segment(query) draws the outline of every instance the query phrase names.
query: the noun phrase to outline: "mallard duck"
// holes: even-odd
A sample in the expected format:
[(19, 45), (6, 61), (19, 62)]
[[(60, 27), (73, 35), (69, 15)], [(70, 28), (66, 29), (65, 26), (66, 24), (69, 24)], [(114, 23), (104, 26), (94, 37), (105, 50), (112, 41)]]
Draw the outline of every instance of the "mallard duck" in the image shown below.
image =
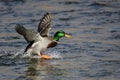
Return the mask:
[(44, 52), (47, 48), (54, 47), (57, 45), (60, 38), (65, 37), (70, 38), (71, 36), (63, 31), (61, 30), (56, 32), (54, 36), (54, 37), (49, 36), (49, 32), (51, 28), (51, 17), (50, 13), (46, 13), (40, 21), (37, 31), (31, 30), (32, 29), (27, 29), (22, 25), (19, 24), (15, 27), (16, 31), (17, 32), (25, 38), (25, 39), (28, 43), (27, 47), (25, 48), (24, 52), (32, 54), (33, 53), (37, 54), (41, 57), (39, 58), (46, 59), (51, 59), (53, 58), (49, 55), (45, 54), (43, 54), (43, 50)]

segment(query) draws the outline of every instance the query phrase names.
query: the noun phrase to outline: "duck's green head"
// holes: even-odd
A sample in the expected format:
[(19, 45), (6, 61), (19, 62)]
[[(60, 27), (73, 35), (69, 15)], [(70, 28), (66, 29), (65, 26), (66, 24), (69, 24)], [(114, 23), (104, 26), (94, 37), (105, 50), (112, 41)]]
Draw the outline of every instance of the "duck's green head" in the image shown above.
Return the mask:
[(57, 41), (61, 38), (64, 37), (71, 38), (72, 36), (68, 34), (61, 30), (62, 31), (57, 31), (55, 34), (53, 39), (56, 41)]

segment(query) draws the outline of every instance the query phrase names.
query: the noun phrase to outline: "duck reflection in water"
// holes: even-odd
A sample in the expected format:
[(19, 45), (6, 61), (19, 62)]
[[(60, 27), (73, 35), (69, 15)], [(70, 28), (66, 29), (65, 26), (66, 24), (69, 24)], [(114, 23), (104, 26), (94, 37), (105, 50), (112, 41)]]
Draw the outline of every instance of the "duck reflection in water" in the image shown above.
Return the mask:
[(28, 68), (26, 72), (26, 77), (30, 79), (31, 80), (42, 80), (40, 79), (45, 80), (51, 79), (52, 80), (56, 79), (56, 76), (62, 76), (63, 75), (63, 71), (60, 69), (56, 67), (53, 66), (55, 65), (49, 64), (51, 63), (47, 61), (47, 62), (43, 60), (33, 59), (31, 59), (29, 63)]

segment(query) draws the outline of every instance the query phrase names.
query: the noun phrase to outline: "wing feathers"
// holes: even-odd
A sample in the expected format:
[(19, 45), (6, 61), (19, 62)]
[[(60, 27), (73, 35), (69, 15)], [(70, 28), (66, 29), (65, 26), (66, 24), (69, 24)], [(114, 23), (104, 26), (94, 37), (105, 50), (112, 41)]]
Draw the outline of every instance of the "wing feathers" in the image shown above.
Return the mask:
[(50, 13), (46, 13), (41, 20), (38, 27), (38, 32), (39, 32), (41, 36), (48, 36), (49, 30), (50, 32), (51, 24), (51, 17)]
[(23, 36), (24, 36), (25, 40), (29, 43), (33, 41), (37, 41), (42, 40), (42, 38), (38, 32), (28, 29), (27, 29), (23, 26), (19, 24), (15, 27), (16, 31), (17, 32)]

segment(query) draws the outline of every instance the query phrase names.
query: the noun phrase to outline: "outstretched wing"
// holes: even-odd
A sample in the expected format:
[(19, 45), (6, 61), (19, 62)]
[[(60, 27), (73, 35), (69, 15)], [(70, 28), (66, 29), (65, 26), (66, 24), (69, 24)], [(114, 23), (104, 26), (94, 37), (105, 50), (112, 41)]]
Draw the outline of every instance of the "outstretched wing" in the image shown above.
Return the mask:
[(48, 36), (49, 34), (49, 32), (51, 28), (51, 17), (50, 13), (46, 13), (41, 20), (38, 27), (38, 31), (40, 34), (40, 35), (44, 37), (44, 36)]
[(16, 31), (17, 32), (23, 36), (24, 36), (25, 40), (29, 43), (33, 41), (36, 41), (34, 42), (42, 40), (42, 38), (39, 34), (39, 33), (29, 29), (27, 29), (23, 26), (19, 24), (15, 27)]

